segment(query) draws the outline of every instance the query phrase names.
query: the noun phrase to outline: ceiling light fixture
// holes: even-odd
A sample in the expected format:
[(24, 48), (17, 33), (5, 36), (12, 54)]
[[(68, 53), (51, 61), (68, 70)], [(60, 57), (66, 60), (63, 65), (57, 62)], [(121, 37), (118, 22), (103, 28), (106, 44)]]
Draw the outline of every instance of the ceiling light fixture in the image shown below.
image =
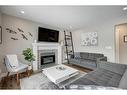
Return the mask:
[(72, 26), (70, 26), (70, 29), (72, 29)]
[(23, 14), (26, 12), (23, 11), (19, 11)]
[(127, 7), (124, 7), (123, 10), (127, 10)]

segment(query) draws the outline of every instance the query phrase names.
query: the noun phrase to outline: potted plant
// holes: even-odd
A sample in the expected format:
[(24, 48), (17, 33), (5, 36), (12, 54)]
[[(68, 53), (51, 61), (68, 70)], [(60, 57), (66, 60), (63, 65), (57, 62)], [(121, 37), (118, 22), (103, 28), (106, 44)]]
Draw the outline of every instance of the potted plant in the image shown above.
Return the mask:
[(22, 53), (24, 56), (24, 58), (27, 62), (28, 60), (28, 66), (29, 64), (28, 69), (29, 70), (33, 69), (32, 68), (32, 64), (31, 66), (32, 63), (30, 62), (35, 61), (35, 57), (33, 53), (31, 48), (27, 48), (25, 51), (24, 49)]

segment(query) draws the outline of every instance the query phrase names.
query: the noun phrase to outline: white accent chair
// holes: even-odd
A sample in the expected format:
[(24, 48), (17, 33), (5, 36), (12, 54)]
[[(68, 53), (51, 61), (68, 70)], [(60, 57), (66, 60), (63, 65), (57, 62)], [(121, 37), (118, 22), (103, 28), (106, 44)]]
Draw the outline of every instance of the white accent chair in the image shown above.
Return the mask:
[(11, 72), (12, 73), (16, 74), (17, 85), (21, 84), (20, 83), (19, 78), (19, 74), (22, 72), (26, 71), (29, 77), (28, 66), (28, 65), (21, 63), (18, 61), (17, 55), (13, 54), (9, 54), (11, 55), (6, 55), (5, 60), (6, 67), (8, 72), (7, 74), (7, 78)]

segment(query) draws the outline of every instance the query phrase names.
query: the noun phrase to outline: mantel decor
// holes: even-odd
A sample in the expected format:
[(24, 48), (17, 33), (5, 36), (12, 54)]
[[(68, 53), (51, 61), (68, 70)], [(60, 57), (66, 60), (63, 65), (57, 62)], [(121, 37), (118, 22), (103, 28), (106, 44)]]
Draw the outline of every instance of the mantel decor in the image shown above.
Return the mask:
[(2, 26), (0, 26), (0, 44), (2, 44)]
[(56, 67), (57, 70), (65, 70), (67, 68), (63, 67)]

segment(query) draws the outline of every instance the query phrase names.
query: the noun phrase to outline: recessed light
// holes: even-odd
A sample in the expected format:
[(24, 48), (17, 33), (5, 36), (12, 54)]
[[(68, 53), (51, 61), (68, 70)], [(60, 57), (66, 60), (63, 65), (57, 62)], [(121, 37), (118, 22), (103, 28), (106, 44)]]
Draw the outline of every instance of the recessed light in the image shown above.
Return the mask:
[(127, 7), (124, 7), (123, 10), (127, 10)]
[(20, 11), (20, 13), (24, 14), (25, 12), (24, 11)]
[(70, 26), (70, 29), (72, 29), (72, 26)]

